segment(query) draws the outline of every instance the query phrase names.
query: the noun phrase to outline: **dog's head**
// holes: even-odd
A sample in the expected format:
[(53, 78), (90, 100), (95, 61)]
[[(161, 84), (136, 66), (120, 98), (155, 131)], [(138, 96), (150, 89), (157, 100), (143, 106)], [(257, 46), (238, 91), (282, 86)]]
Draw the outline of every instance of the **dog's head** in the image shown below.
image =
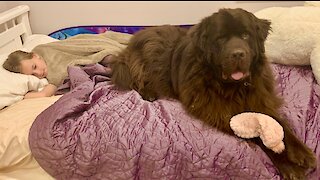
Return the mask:
[(200, 51), (204, 58), (202, 58), (205, 62), (220, 78), (225, 81), (239, 81), (245, 79), (249, 76), (254, 69), (258, 70), (265, 60), (264, 55), (265, 50), (264, 47), (264, 41), (266, 40), (270, 26), (270, 22), (256, 17), (251, 13), (239, 8), (237, 9), (222, 9), (208, 17), (204, 18), (201, 22), (190, 29), (189, 34), (195, 47)]

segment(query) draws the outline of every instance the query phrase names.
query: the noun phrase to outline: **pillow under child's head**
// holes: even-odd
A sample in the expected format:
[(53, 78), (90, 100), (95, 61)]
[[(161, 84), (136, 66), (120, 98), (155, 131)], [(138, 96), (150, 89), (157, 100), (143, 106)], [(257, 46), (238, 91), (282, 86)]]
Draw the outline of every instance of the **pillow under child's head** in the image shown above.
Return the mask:
[[(0, 109), (1, 109), (14, 103), (23, 99), (25, 94), (29, 91), (36, 91), (41, 88), (42, 88), (49, 83), (46, 79), (40, 79), (32, 75), (25, 75), (23, 74), (10, 72), (3, 68), (3, 66), (2, 66), (4, 62), (7, 58), (10, 53), (6, 53), (4, 54), (0, 54), (0, 85), (1, 83), (0, 90)], [(22, 49), (20, 50), (27, 51), (26, 49)]]

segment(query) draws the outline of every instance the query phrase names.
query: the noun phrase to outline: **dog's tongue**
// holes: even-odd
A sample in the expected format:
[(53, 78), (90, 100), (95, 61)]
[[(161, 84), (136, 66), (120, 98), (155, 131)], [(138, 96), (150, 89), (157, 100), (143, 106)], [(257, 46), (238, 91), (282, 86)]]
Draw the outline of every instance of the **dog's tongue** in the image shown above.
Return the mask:
[(232, 74), (231, 73), (231, 77), (235, 80), (239, 80), (244, 77), (244, 74), (241, 72), (236, 72)]

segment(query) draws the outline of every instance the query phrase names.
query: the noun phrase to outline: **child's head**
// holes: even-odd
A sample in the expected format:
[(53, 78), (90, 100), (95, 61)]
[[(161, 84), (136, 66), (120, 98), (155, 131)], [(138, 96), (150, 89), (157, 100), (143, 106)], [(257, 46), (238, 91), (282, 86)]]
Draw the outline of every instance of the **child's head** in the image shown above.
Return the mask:
[(31, 52), (26, 52), (19, 50), (10, 54), (5, 62), (4, 61), (3, 68), (4, 68), (9, 71), (19, 73), (30, 75), (33, 75), (39, 78), (43, 78), (47, 76), (47, 66), (44, 60), (38, 54)]

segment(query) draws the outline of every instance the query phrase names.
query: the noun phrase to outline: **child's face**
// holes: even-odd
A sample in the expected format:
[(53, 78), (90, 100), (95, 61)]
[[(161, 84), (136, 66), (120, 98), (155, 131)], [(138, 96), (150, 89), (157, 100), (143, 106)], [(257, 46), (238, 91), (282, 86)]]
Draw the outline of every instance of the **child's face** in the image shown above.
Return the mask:
[(45, 78), (47, 75), (47, 66), (45, 62), (41, 57), (36, 54), (34, 54), (32, 59), (29, 59), (23, 60), (19, 63), (21, 63), (21, 73), (24, 74), (29, 75), (33, 75), (41, 79), (41, 78)]

